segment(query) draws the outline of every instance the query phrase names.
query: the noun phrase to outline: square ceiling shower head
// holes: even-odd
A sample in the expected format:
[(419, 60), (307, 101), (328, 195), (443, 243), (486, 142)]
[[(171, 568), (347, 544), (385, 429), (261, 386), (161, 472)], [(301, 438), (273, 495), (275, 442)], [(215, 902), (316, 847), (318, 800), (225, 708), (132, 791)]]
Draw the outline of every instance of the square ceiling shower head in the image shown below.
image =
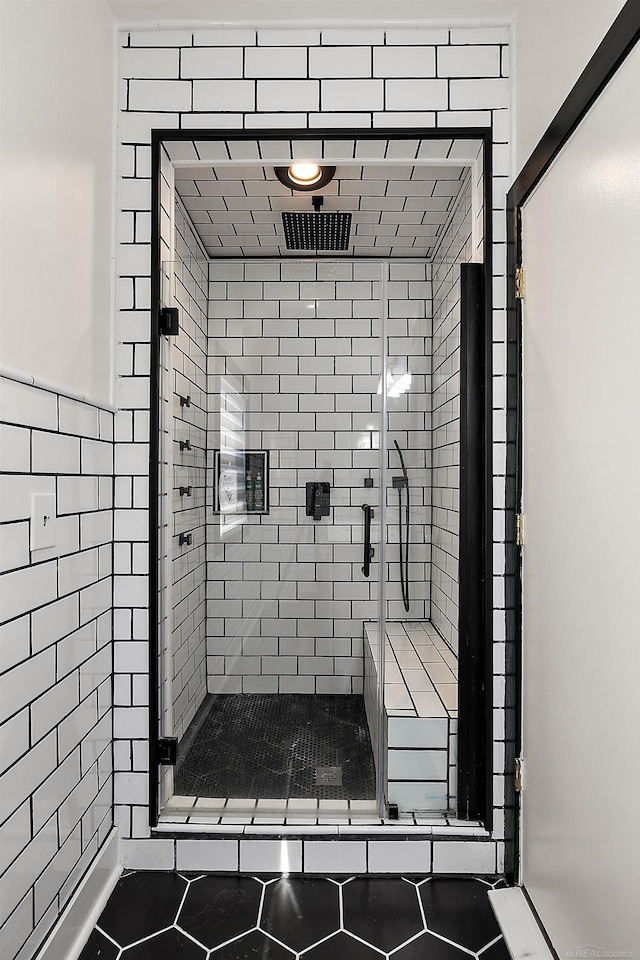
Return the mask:
[(292, 250), (318, 251), (319, 250), (344, 251), (348, 250), (349, 242), (352, 214), (342, 212), (314, 213), (282, 212), (283, 226), (287, 249)]

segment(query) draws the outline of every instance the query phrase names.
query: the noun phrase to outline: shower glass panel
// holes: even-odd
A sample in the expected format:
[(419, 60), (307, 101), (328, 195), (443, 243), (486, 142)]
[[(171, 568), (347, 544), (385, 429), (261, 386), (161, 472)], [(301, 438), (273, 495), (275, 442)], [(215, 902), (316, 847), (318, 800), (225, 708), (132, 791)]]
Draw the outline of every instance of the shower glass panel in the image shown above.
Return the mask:
[[(442, 814), (455, 809), (457, 709), (457, 663), (455, 655), (432, 620), (434, 526), (451, 529), (451, 515), (457, 512), (457, 462), (451, 443), (456, 427), (455, 418), (459, 405), (455, 393), (459, 348), (441, 364), (443, 349), (434, 350), (432, 317), (433, 307), (432, 264), (416, 261), (388, 263), (385, 345), (386, 435), (383, 484), (386, 499), (385, 618), (386, 669), (383, 719), (387, 741), (387, 801), (400, 817)], [(448, 541), (439, 537), (437, 561), (442, 567), (444, 555), (453, 563), (453, 533)], [(435, 439), (446, 448), (446, 457), (433, 458), (434, 423), (441, 427)], [(443, 387), (434, 393), (434, 379)]]
[[(162, 304), (180, 308), (180, 331), (176, 337), (160, 337), (159, 393), (160, 471), (158, 481), (159, 511), (158, 602), (160, 737), (175, 738), (181, 743), (206, 692), (206, 580), (205, 523), (207, 384), (208, 266), (206, 261), (182, 259), (162, 264)], [(160, 783), (161, 807), (175, 794), (174, 767), (162, 765)]]
[[(246, 812), (249, 806), (277, 815), (375, 814), (385, 808), (384, 728), (381, 722), (381, 671), (369, 669), (372, 637), (383, 635), (378, 628), (384, 548), (379, 532), (387, 528), (380, 493), (380, 416), (388, 397), (381, 391), (381, 262), (322, 260), (176, 262), (165, 266), (171, 281), (171, 303), (180, 307), (181, 333), (172, 343), (167, 381), (172, 391), (173, 496), (167, 525), (171, 530), (171, 623), (165, 625), (163, 716), (178, 741), (178, 763), (162, 794), (173, 809), (216, 808)], [(207, 273), (206, 399), (194, 387), (200, 382), (204, 269)], [(374, 555), (365, 577), (364, 542), (367, 516)], [(204, 512), (199, 509), (201, 457), (206, 459)], [(206, 596), (205, 646), (198, 617), (202, 593)]]
[[(157, 610), (158, 660), (157, 664), (159, 713), (157, 736), (161, 738), (173, 737), (174, 728), (171, 689), (173, 670), (171, 659), (173, 644), (171, 624), (172, 582), (171, 558), (172, 552), (172, 504), (171, 491), (173, 479), (172, 456), (171, 375), (171, 339), (161, 335), (159, 342), (158, 427), (159, 435), (157, 477), (158, 519), (157, 541), (158, 545), (157, 568), (158, 597)], [(159, 807), (162, 808), (173, 793), (173, 767), (163, 765), (159, 770)], [(161, 272), (162, 303), (169, 304), (173, 303), (173, 263), (163, 263)]]
[(164, 810), (203, 809), (282, 816), (371, 815), (397, 809), (399, 817), (442, 814), (456, 807), (457, 659), (442, 624), (456, 612), (459, 378), (454, 315), (433, 293), (441, 269), (419, 261), (290, 261), (176, 261), (164, 265), (164, 303), (180, 307), (180, 334), (161, 344), (161, 596), (161, 735), (178, 739), (178, 766), (162, 768), (161, 791)]

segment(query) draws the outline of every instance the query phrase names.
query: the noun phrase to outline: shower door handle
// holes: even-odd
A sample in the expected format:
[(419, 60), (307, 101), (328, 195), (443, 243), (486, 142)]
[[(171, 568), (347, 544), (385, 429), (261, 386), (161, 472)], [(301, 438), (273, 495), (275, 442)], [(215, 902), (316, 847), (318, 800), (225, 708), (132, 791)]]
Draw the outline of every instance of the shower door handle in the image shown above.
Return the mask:
[(363, 504), (362, 509), (365, 515), (364, 518), (365, 525), (364, 536), (364, 564), (362, 568), (362, 572), (366, 578), (370, 576), (370, 563), (374, 556), (374, 549), (371, 545), (371, 522), (374, 516), (374, 512), (373, 507), (368, 504)]

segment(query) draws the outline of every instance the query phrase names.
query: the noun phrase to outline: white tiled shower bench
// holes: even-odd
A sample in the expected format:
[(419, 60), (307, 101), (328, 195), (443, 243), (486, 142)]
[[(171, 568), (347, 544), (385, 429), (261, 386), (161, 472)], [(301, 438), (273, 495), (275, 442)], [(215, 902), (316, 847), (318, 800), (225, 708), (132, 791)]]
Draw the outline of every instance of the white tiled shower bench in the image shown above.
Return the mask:
[[(388, 799), (390, 804), (398, 804), (400, 815), (442, 812), (455, 808), (456, 792), (457, 685), (457, 658), (430, 622), (406, 622), (386, 623), (384, 706), (384, 725), (388, 762)], [(377, 760), (378, 725), (377, 721), (378, 627), (376, 622), (364, 622), (364, 690), (365, 706), (374, 755)]]

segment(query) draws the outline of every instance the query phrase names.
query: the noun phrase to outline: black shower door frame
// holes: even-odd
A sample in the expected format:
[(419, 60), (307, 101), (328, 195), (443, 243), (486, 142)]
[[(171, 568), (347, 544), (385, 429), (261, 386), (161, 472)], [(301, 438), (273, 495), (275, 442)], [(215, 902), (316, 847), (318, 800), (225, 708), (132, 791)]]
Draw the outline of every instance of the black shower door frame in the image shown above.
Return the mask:
[[(492, 271), (493, 261), (492, 204), (492, 128), (450, 128), (443, 129), (421, 128), (332, 129), (200, 130), (159, 129), (151, 130), (151, 307), (149, 508), (149, 826), (156, 827), (160, 816), (159, 765), (165, 762), (161, 740), (159, 595), (161, 589), (159, 529), (160, 395), (161, 385), (160, 354), (162, 293), (161, 270), (161, 149), (165, 142), (190, 139), (201, 141), (246, 140), (405, 139), (475, 139), (483, 143), (483, 238), (484, 260), (479, 281), (476, 269), (465, 294), (481, 337), (463, 338), (469, 349), (461, 367), (467, 367), (466, 397), (461, 395), (461, 474), (460, 481), (461, 529), (468, 529), (468, 536), (460, 537), (459, 556), (460, 580), (458, 716), (458, 818), (481, 821), (489, 832), (493, 825), (492, 773), (493, 769), (493, 598), (492, 571), (493, 532), (492, 433)], [(464, 434), (470, 438), (463, 451)]]

